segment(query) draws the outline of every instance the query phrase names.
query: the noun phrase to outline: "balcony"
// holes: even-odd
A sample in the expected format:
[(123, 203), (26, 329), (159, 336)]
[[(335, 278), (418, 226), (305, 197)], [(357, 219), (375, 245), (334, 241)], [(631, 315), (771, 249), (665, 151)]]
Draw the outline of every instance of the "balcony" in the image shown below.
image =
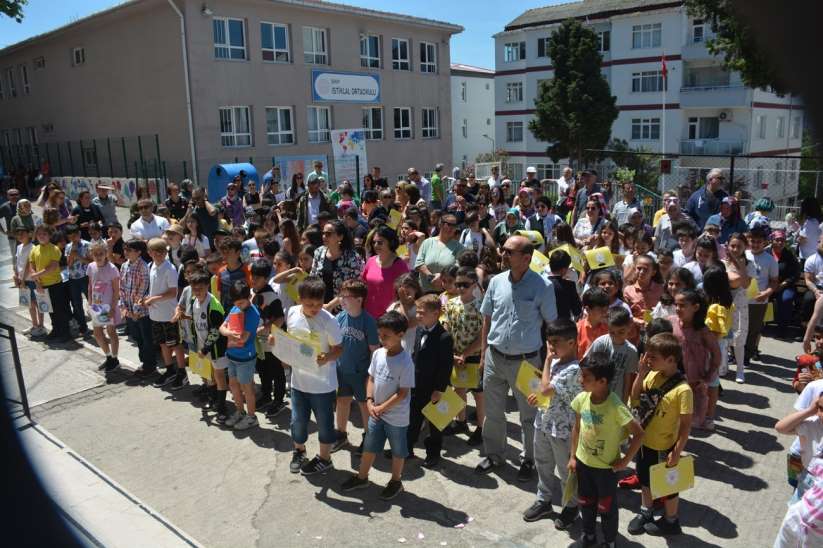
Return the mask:
[(707, 35), (696, 37), (691, 31), (685, 43), (683, 45), (681, 51), (681, 56), (684, 61), (703, 60), (710, 59), (714, 57), (708, 50), (706, 46), (706, 41), (714, 36)]
[(688, 139), (680, 141), (680, 154), (699, 154), (725, 156), (739, 154), (743, 154), (745, 146), (743, 140), (713, 139)]
[(722, 83), (715, 85), (687, 85), (680, 88), (680, 108), (738, 108), (749, 107), (751, 103), (751, 90), (744, 85), (731, 85)]

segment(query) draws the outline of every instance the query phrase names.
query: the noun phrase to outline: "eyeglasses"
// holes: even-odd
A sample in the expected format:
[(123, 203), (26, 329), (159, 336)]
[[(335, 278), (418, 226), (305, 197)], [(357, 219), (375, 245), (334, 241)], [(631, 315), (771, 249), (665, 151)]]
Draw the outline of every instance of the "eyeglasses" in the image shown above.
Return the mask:
[(466, 289), (470, 288), (473, 284), (473, 282), (467, 282), (457, 282), (455, 283), (455, 287), (459, 289)]
[(501, 255), (505, 255), (518, 254), (523, 252), (520, 250), (506, 248), (504, 247), (501, 252)]
[(716, 233), (720, 233), (720, 229), (718, 228), (706, 228), (705, 230), (706, 232), (711, 234)]

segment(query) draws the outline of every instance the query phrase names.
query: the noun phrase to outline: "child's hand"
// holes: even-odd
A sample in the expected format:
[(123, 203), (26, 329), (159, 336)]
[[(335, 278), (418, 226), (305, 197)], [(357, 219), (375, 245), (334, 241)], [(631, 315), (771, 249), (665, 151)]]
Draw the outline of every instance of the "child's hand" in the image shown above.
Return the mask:
[(267, 329), (265, 325), (262, 325), (258, 327), (257, 331), (257, 335), (260, 336), (264, 336), (267, 331)]
[(372, 400), (370, 399), (368, 400), (367, 401), (367, 408), (369, 415), (373, 418), (378, 419), (379, 417), (375, 410), (376, 407)]
[(275, 344), (275, 338), (273, 334), (271, 334), (267, 337), (267, 341), (268, 345), (273, 347)]
[(550, 383), (551, 382), (546, 382), (545, 383), (543, 379), (541, 379), (539, 387), (541, 394), (545, 396), (550, 395), (550, 393), (554, 390)]
[(373, 405), (372, 407), (374, 414), (373, 416), (377, 419), (379, 419), (385, 411), (384, 404), (379, 404), (381, 405)]
[(530, 406), (535, 407), (536, 407), (538, 403), (537, 399), (537, 395), (533, 393), (532, 393), (527, 396), (527, 401)]
[(462, 368), (466, 366), (464, 359), (462, 355), (454, 355), (453, 358), (455, 367)]
[(324, 365), (330, 361), (331, 361), (327, 353), (319, 353), (317, 357), (317, 362), (319, 366), (320, 366)]
[(614, 462), (611, 466), (612, 470), (616, 472), (623, 470), (627, 468), (630, 462), (630, 460), (625, 457), (623, 457)]
[(673, 450), (674, 451), (670, 452), (667, 458), (666, 462), (666, 466), (669, 468), (675, 467), (678, 464), (680, 455)]
[(567, 468), (570, 473), (576, 473), (576, 457), (572, 456), (569, 461), (567, 465)]
[(431, 401), (432, 403), (436, 403), (440, 400), (442, 396), (442, 392), (438, 391), (433, 391), (431, 397)]

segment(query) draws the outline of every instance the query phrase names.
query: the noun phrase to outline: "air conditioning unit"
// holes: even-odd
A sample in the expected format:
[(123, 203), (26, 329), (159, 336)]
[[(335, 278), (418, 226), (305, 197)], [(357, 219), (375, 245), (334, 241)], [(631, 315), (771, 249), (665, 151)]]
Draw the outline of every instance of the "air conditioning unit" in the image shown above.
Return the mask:
[(721, 110), (718, 116), (720, 122), (729, 122), (733, 120), (733, 112), (730, 110)]

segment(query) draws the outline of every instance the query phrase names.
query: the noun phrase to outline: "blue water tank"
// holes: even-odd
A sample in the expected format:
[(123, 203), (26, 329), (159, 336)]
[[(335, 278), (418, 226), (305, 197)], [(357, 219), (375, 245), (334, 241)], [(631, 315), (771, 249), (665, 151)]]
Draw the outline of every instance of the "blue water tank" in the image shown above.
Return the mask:
[(215, 202), (225, 195), (227, 185), (238, 175), (242, 175), (244, 189), (249, 180), (253, 181), (258, 184), (259, 189), (259, 177), (255, 167), (249, 163), (235, 163), (233, 164), (216, 164), (210, 169), (208, 177), (208, 198), (210, 202)]

